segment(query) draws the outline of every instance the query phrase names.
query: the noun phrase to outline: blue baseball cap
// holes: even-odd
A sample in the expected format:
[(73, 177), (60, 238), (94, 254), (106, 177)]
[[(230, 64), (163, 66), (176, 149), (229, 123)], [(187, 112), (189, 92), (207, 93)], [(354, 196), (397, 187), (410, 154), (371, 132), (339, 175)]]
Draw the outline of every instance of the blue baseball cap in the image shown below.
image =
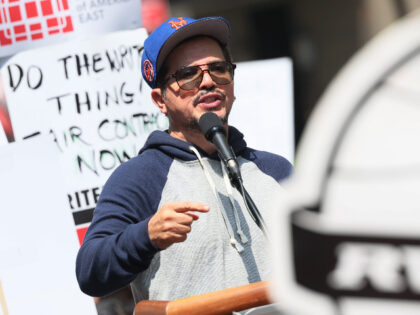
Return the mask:
[(152, 89), (156, 87), (156, 77), (161, 67), (169, 53), (180, 43), (187, 39), (198, 35), (209, 36), (214, 38), (219, 41), (223, 46), (228, 45), (230, 38), (230, 26), (228, 21), (221, 17), (207, 17), (199, 19), (194, 19), (186, 17), (173, 17), (163, 23), (151, 33), (149, 37), (145, 41), (141, 64), (142, 66), (141, 70), (144, 79)]

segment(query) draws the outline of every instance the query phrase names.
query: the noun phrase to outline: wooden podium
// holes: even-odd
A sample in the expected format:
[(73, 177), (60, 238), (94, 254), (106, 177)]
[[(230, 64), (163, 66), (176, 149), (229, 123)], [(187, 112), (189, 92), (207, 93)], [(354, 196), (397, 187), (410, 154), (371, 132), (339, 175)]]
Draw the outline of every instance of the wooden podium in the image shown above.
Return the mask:
[(269, 285), (267, 281), (263, 281), (246, 285), (209, 293), (180, 299), (172, 301), (159, 301), (147, 300), (139, 302), (136, 306), (133, 315), (183, 315), (187, 314), (214, 315), (230, 314), (234, 311), (240, 311), (255, 307), (266, 305), (272, 303), (269, 299), (268, 288)]

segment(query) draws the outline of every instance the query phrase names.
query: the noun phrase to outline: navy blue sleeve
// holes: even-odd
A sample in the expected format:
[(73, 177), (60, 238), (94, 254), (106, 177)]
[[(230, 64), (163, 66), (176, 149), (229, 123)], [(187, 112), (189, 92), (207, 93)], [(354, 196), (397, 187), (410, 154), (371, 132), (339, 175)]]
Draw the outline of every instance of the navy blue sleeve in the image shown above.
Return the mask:
[(293, 166), (288, 160), (281, 156), (276, 154), (263, 151), (259, 151), (249, 148), (247, 148), (241, 155), (248, 160), (254, 162), (261, 171), (268, 175), (272, 177), (278, 182), (283, 180), (290, 176), (293, 170)]
[(148, 222), (150, 218), (157, 210), (161, 197), (162, 190), (167, 180), (167, 174), (172, 161), (170, 157), (161, 154), (156, 150), (146, 151), (146, 152), (119, 166), (110, 177), (104, 187), (95, 209), (92, 222), (89, 227), (77, 257), (76, 264), (76, 274), (81, 290), (88, 295), (100, 297), (111, 293), (129, 284), (136, 276), (140, 272), (148, 267), (153, 257), (159, 250), (150, 240), (148, 232)]

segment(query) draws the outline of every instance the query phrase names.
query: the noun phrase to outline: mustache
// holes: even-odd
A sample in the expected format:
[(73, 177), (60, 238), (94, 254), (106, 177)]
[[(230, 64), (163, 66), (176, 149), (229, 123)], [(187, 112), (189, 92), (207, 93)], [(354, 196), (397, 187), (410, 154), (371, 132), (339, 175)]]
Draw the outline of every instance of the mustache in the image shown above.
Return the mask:
[(206, 91), (202, 91), (194, 98), (193, 103), (193, 105), (196, 106), (199, 102), (200, 98), (210, 93), (216, 93), (220, 95), (223, 102), (226, 98), (226, 96), (223, 92), (216, 90), (204, 90)]

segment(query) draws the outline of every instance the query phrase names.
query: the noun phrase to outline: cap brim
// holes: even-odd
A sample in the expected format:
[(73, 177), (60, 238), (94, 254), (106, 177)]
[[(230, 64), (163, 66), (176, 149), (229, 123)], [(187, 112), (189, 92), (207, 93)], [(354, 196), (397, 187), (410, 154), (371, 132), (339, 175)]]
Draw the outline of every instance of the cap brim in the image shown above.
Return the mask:
[(156, 64), (157, 70), (158, 72), (164, 61), (170, 52), (179, 44), (183, 41), (189, 38), (200, 35), (213, 37), (217, 40), (223, 45), (228, 45), (230, 38), (230, 29), (229, 25), (225, 19), (218, 17), (211, 17), (197, 20), (191, 23), (186, 25), (178, 30), (170, 36), (162, 47), (159, 53)]

